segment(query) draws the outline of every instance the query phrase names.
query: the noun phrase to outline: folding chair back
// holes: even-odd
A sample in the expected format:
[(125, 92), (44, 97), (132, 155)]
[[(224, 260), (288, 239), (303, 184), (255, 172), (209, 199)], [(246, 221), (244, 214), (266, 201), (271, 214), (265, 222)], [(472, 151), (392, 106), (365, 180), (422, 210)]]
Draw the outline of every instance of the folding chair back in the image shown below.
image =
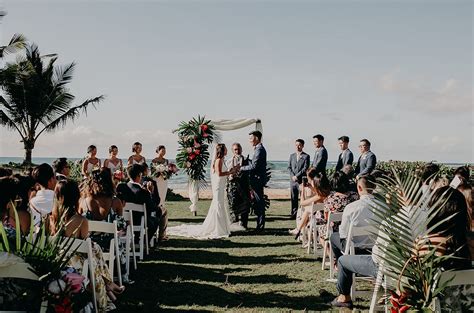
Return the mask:
[(334, 231), (332, 226), (334, 222), (341, 222), (343, 213), (341, 212), (329, 212), (326, 227), (326, 237), (324, 243), (323, 250), (322, 269), (323, 271), (328, 264), (330, 272), (329, 280), (334, 280), (333, 252), (330, 243), (330, 237)]
[(123, 213), (123, 217), (124, 219), (127, 223), (128, 224), (125, 237), (120, 237), (119, 240), (125, 241), (126, 253), (126, 265), (127, 275), (131, 274), (130, 273), (130, 251), (132, 251), (132, 255), (134, 263), (134, 267), (135, 271), (137, 269), (136, 258), (136, 253), (134, 237), (134, 233), (132, 229), (133, 227), (133, 215), (131, 211), (124, 211)]
[[(87, 260), (84, 262), (82, 270), (82, 276), (88, 278), (91, 283), (91, 287), (93, 295), (93, 303), (95, 312), (98, 312), (97, 302), (96, 287), (96, 282), (95, 278), (94, 271), (93, 259), (94, 257), (92, 249), (92, 242), (90, 238), (84, 240), (78, 239), (66, 238), (63, 242), (64, 245), (69, 244), (71, 245), (69, 250), (69, 254), (75, 251), (75, 253), (82, 253), (87, 255)], [(69, 240), (73, 240), (72, 242)]]
[[(451, 280), (446, 286), (453, 286), (474, 285), (474, 269), (469, 269), (465, 270), (445, 272), (440, 276), (439, 285)], [(441, 313), (441, 306), (440, 302), (438, 298), (436, 298), (433, 304), (434, 305), (433, 310), (436, 313)]]
[(147, 215), (146, 208), (145, 204), (126, 203), (123, 211), (138, 212), (144, 213), (141, 219), (140, 225), (132, 225), (133, 232), (139, 232), (139, 250), (138, 254), (141, 260), (143, 260), (146, 248), (146, 254), (150, 253), (149, 252), (149, 244), (147, 222)]
[(307, 247), (307, 253), (309, 254), (311, 250), (311, 246), (313, 245), (313, 250), (315, 255), (316, 254), (318, 238), (317, 240), (317, 232), (316, 221), (314, 217), (314, 215), (317, 211), (324, 210), (324, 205), (321, 203), (316, 203), (318, 204), (313, 204), (311, 208), (311, 213), (309, 221), (309, 229), (307, 235), (308, 244)]
[(112, 278), (114, 276), (114, 261), (117, 267), (117, 272), (119, 284), (121, 287), (122, 283), (121, 271), (120, 260), (119, 239), (118, 237), (117, 222), (113, 221), (112, 223), (103, 221), (89, 221), (88, 223), (90, 232), (110, 234), (113, 235), (113, 239), (111, 239), (109, 248), (109, 252), (103, 252), (104, 259), (108, 262), (109, 272)]

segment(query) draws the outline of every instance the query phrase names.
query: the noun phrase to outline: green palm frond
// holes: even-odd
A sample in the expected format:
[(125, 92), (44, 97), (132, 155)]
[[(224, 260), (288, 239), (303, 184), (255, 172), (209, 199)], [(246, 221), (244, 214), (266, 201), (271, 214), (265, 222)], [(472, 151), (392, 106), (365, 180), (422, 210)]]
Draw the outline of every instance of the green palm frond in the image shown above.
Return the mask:
[(433, 192), (423, 194), (421, 180), (416, 166), (403, 170), (392, 166), (390, 174), (377, 180), (377, 188), (375, 194), (377, 205), (373, 207), (374, 221), (380, 224), (378, 235), (380, 242), (379, 246), (380, 250), (377, 256), (380, 260), (384, 274), (392, 279), (396, 283), (391, 285), (391, 289), (400, 289), (410, 295), (408, 302), (413, 308), (421, 308), (430, 304), (434, 297), (442, 292), (445, 286), (437, 285), (442, 265), (448, 260), (454, 258), (453, 254), (441, 256), (436, 255), (436, 247), (430, 247), (429, 253), (423, 254), (419, 252), (427, 243), (427, 239), (433, 230), (453, 217), (451, 216), (431, 225), (434, 219), (445, 204), (449, 195), (449, 189), (433, 203)]
[(5, 46), (0, 46), (0, 58), (2, 58), (9, 54), (12, 54), (17, 52), (25, 48), (26, 42), (27, 41), (26, 37), (21, 34), (14, 34), (12, 38), (9, 43)]

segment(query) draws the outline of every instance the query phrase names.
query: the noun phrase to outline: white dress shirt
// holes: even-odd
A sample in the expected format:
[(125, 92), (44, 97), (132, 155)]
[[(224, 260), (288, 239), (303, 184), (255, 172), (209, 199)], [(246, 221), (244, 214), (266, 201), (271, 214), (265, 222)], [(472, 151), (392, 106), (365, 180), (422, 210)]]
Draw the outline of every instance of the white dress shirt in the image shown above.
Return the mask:
[[(372, 219), (374, 215), (372, 207), (376, 205), (376, 203), (374, 200), (374, 196), (369, 194), (365, 195), (361, 195), (359, 200), (353, 202), (347, 205), (344, 209), (341, 222), (339, 229), (340, 238), (343, 239), (347, 237), (351, 223), (355, 226), (366, 226), (373, 223)], [(361, 236), (353, 238), (354, 246), (357, 247), (363, 247), (372, 246), (373, 244), (369, 238)]]
[(30, 201), (30, 206), (31, 214), (33, 215), (34, 225), (39, 225), (42, 216), (51, 213), (52, 211), (54, 200), (54, 191), (52, 190), (43, 189), (38, 191), (37, 191), (36, 195)]

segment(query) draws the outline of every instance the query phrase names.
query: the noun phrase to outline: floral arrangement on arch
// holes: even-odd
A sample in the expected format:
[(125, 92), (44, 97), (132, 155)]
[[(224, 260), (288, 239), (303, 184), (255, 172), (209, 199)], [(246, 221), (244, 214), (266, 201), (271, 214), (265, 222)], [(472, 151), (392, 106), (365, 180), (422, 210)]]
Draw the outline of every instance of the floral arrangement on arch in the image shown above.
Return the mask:
[(205, 117), (198, 116), (197, 118), (194, 118), (188, 122), (180, 122), (178, 129), (174, 130), (173, 132), (178, 134), (179, 139), (178, 140), (179, 147), (176, 159), (177, 165), (185, 170), (191, 180), (198, 181), (204, 181), (205, 177), (205, 170), (209, 157), (209, 145), (213, 142), (215, 135), (215, 128), (211, 121), (205, 119)]

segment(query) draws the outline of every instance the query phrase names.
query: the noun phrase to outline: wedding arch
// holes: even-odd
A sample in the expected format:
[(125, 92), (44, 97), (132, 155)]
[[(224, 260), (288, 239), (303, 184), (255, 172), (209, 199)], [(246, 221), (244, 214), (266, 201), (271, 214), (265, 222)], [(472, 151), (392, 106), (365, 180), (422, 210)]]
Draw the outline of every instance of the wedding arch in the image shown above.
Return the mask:
[(205, 184), (205, 173), (210, 154), (209, 149), (219, 137), (217, 131), (229, 131), (236, 130), (250, 126), (255, 124), (255, 129), (263, 133), (263, 129), (261, 120), (257, 118), (223, 119), (206, 119), (205, 116), (199, 116), (187, 122), (181, 122), (176, 130), (173, 132), (178, 134), (179, 149), (176, 158), (177, 165), (181, 168), (185, 170), (188, 176), (188, 184), (189, 198), (191, 202), (190, 208), (191, 212), (196, 212), (199, 198), (199, 187)]

